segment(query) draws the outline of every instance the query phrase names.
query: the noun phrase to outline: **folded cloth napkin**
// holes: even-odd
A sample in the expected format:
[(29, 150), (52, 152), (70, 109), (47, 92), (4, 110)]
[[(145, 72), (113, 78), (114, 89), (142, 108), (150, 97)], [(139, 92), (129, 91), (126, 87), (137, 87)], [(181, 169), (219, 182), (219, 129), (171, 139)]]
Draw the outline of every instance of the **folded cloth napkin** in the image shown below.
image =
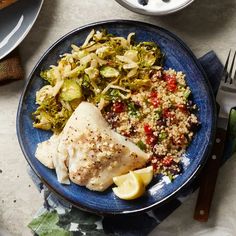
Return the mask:
[(8, 55), (2, 59), (0, 61), (0, 84), (2, 84), (14, 80), (23, 79), (24, 75), (24, 71), (22, 66), (21, 63), (19, 54), (18, 49), (16, 49)]
[[(31, 176), (38, 189), (44, 196), (45, 202), (43, 207), (38, 212), (33, 220), (28, 226), (38, 235), (85, 235), (112, 235), (133, 236), (146, 235), (152, 231), (155, 227), (174, 211), (183, 201), (188, 196), (198, 187), (198, 181), (194, 182), (180, 193), (178, 197), (170, 201), (164, 205), (151, 211), (137, 215), (124, 215), (108, 217), (97, 216), (90, 213), (84, 212), (71, 206), (70, 204), (60, 199), (45, 187), (31, 169), (29, 169), (29, 173)], [(223, 67), (221, 63), (214, 52), (211, 51), (199, 59), (204, 69), (215, 94), (218, 88)], [(231, 156), (233, 143), (232, 140), (236, 140), (236, 136), (232, 135), (227, 142), (232, 145), (227, 147), (224, 157), (226, 161)], [(234, 119), (236, 119), (236, 110), (234, 113)], [(234, 128), (236, 134), (236, 124)]]

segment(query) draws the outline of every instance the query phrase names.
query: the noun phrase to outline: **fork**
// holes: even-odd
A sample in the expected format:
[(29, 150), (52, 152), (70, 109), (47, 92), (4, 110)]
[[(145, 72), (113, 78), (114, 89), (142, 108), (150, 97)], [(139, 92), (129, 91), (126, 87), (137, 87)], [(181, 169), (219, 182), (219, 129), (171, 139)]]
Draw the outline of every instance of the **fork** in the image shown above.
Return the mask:
[(216, 183), (218, 172), (223, 154), (224, 150), (224, 144), (226, 140), (229, 117), (230, 112), (232, 108), (236, 106), (236, 69), (233, 76), (233, 72), (236, 56), (236, 51), (234, 52), (231, 64), (228, 72), (229, 63), (231, 56), (231, 50), (230, 50), (227, 57), (219, 87), (216, 97), (216, 100), (218, 108), (218, 115), (216, 135), (214, 144), (211, 155), (208, 159), (200, 178), (200, 185), (199, 192), (194, 214), (194, 219), (195, 219), (201, 222), (206, 222), (208, 219)]

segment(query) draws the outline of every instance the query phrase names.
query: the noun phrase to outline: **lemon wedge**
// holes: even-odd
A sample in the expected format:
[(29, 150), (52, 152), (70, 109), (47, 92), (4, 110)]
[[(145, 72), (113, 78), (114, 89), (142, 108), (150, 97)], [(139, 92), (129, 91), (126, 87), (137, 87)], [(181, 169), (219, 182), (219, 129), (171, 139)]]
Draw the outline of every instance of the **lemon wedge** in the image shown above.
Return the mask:
[(136, 170), (135, 173), (137, 173), (141, 177), (144, 184), (146, 186), (150, 183), (153, 177), (153, 168), (152, 166), (148, 166), (148, 167)]
[(115, 195), (121, 199), (126, 200), (132, 200), (137, 198), (141, 196), (145, 191), (145, 186), (140, 176), (132, 171), (130, 171), (126, 178), (124, 182), (117, 187), (115, 187), (112, 189)]
[[(151, 181), (153, 177), (153, 168), (152, 166), (148, 166), (148, 167), (140, 169), (133, 171), (134, 173), (139, 175), (141, 178), (145, 186), (147, 186)], [(125, 181), (126, 181), (127, 178), (129, 178), (130, 173), (127, 174), (119, 176), (113, 177), (113, 182), (118, 186), (119, 186)]]

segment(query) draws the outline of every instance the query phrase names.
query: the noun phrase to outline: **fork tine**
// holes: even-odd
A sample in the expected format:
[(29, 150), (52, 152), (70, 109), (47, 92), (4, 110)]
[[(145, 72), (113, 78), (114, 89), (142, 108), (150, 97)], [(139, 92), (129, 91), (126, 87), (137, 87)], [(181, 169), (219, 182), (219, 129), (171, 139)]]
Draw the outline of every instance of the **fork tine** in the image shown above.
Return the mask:
[(232, 84), (232, 74), (235, 60), (236, 52), (235, 50), (234, 54), (230, 69), (229, 74), (230, 75), (228, 75), (230, 80), (229, 83)]
[(231, 52), (231, 48), (228, 54), (227, 58), (223, 71), (223, 77), (222, 78), (224, 81), (226, 83), (228, 79), (228, 75), (229, 76), (227, 71), (228, 65), (229, 60)]
[(232, 83), (235, 85), (236, 85), (236, 70), (235, 68), (235, 73), (234, 74)]

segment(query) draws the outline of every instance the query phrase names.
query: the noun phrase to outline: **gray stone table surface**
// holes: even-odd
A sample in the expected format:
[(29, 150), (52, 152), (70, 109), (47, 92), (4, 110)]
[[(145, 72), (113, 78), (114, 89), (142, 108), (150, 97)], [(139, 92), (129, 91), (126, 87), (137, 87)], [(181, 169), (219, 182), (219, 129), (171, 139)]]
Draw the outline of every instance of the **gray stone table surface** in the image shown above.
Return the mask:
[[(221, 59), (225, 60), (228, 50), (236, 48), (236, 0), (197, 0), (190, 6), (182, 11), (168, 16), (156, 17), (145, 16), (130, 12), (119, 5), (113, 0), (45, 0), (42, 10), (34, 26), (20, 46), (20, 50), (24, 67), (28, 76), (35, 64), (47, 48), (60, 37), (71, 30), (83, 25), (97, 21), (112, 19), (131, 19), (147, 22), (164, 27), (175, 33), (185, 41), (198, 57), (210, 50), (214, 49)], [(27, 224), (41, 205), (43, 201), (34, 186), (26, 171), (27, 164), (24, 158), (17, 141), (15, 125), (16, 113), (20, 95), (26, 80), (11, 83), (0, 87), (0, 170), (0, 214), (0, 235), (19, 235), (26, 236), (32, 234), (27, 228)], [(210, 216), (210, 220), (206, 223), (200, 223), (193, 220), (193, 214), (197, 193), (191, 196), (172, 214), (153, 231), (150, 235), (167, 236), (173, 235), (182, 236), (218, 235), (227, 236), (236, 235), (236, 158), (231, 158), (220, 171)]]

